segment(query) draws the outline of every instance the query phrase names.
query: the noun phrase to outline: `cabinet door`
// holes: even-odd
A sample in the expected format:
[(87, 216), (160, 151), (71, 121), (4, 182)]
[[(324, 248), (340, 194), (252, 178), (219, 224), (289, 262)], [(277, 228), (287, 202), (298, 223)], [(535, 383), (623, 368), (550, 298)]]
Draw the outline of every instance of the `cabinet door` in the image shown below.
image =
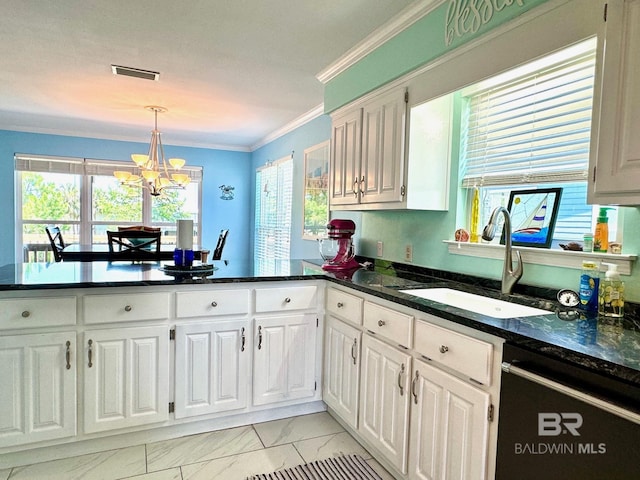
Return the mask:
[(0, 428), (0, 447), (6, 447), (73, 436), (76, 434), (76, 332), (62, 332), (58, 333), (23, 335), (0, 337)]
[(606, 203), (640, 204), (640, 137), (637, 133), (640, 129), (640, 46), (640, 0), (612, 0), (607, 2), (607, 19), (603, 24), (605, 32), (603, 44), (604, 50), (599, 57), (603, 59), (602, 68), (602, 81), (594, 96), (594, 104), (589, 183), (588, 199), (589, 203)]
[(361, 203), (396, 202), (402, 202), (404, 194), (403, 184), (404, 172), (404, 139), (406, 107), (404, 91), (395, 90), (389, 93), (384, 94), (368, 103), (363, 107), (362, 134), (362, 155), (361, 178)]
[(168, 419), (169, 335), (168, 326), (155, 326), (151, 327), (136, 327), (86, 331), (84, 346), (85, 383), (84, 394), (84, 431), (89, 433), (160, 422)]
[(255, 318), (254, 328), (253, 404), (260, 405), (315, 396), (316, 327), (317, 318), (315, 314)]
[(412, 403), (411, 420), (411, 433), (409, 451), (409, 473), (411, 478), (428, 480), (439, 479), (477, 480), (486, 478), (488, 439), (488, 411), (490, 404), (489, 394), (421, 361), (416, 361), (411, 386)]
[(175, 417), (180, 418), (242, 408), (247, 406), (247, 396), (248, 374), (250, 348), (246, 342), (250, 335), (249, 323), (246, 319), (237, 321), (215, 321), (193, 324), (177, 325), (176, 331)]
[(359, 191), (361, 179), (360, 174), (361, 146), (361, 132), (362, 110), (358, 108), (333, 119), (332, 126), (330, 165), (330, 205), (344, 205), (359, 204)]
[(353, 428), (357, 430), (360, 366), (360, 351), (361, 331), (331, 316), (327, 318), (325, 346), (324, 383), (323, 400)]
[(406, 353), (379, 341), (365, 334), (362, 341), (362, 370), (361, 374), (359, 428), (361, 435), (373, 445), (402, 473), (407, 473), (407, 450), (409, 423), (409, 378), (411, 370), (411, 357)]

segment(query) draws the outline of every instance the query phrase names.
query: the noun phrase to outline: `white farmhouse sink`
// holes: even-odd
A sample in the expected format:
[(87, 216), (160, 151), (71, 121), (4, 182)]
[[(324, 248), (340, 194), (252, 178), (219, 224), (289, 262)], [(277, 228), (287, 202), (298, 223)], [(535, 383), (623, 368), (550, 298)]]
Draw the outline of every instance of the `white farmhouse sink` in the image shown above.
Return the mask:
[(501, 319), (542, 315), (546, 315), (550, 313), (549, 311), (504, 301), (447, 288), (433, 288), (429, 289), (415, 289), (399, 290), (400, 292), (444, 304), (470, 311), (487, 316)]

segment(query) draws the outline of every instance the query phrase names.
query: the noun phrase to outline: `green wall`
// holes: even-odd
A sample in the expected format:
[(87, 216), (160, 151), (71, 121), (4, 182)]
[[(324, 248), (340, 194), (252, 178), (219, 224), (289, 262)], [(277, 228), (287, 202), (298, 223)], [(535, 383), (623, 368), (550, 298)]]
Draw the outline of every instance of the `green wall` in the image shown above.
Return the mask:
[[(447, 245), (442, 240), (452, 239), (455, 229), (464, 225), (458, 223), (456, 212), (463, 209), (458, 200), (458, 167), (457, 152), (452, 152), (451, 194), (448, 212), (418, 211), (383, 211), (363, 212), (359, 218), (356, 248), (359, 254), (376, 258), (377, 240), (384, 243), (384, 259), (404, 262), (405, 245), (410, 243), (413, 247), (413, 264), (433, 268), (496, 279), (501, 277), (503, 261), (449, 254)], [(444, 2), (423, 18), (329, 82), (325, 91), (325, 110), (329, 112), (422, 65), (541, 4), (547, 0), (523, 0), (521, 7), (516, 2), (497, 13), (492, 20), (475, 33), (454, 41), (450, 47), (445, 46), (443, 23), (448, 2)], [(521, 282), (526, 284), (560, 289), (567, 288), (577, 289), (580, 270), (576, 269), (525, 264), (525, 272)], [(634, 254), (640, 250), (640, 208), (625, 207), (620, 209), (624, 232), (623, 253)], [(629, 301), (640, 302), (640, 269), (634, 266), (631, 276), (621, 276), (626, 283), (626, 296)], [(334, 211), (332, 217), (342, 217), (344, 212)]]
[[(445, 38), (447, 27), (448, 10), (455, 2), (445, 1), (422, 18), (388, 41), (346, 70), (328, 82), (325, 86), (324, 102), (325, 112), (331, 112), (370, 91), (421, 66), (511, 20), (548, 0), (497, 0), (490, 2), (477, 2), (480, 5), (498, 5), (501, 10), (494, 10), (490, 20), (486, 23), (478, 22), (478, 30), (458, 36), (454, 35), (448, 46)], [(490, 13), (486, 9), (481, 11), (469, 11), (468, 20), (464, 25), (472, 28), (470, 19), (478, 19)], [(462, 2), (457, 3), (472, 4), (476, 2)]]

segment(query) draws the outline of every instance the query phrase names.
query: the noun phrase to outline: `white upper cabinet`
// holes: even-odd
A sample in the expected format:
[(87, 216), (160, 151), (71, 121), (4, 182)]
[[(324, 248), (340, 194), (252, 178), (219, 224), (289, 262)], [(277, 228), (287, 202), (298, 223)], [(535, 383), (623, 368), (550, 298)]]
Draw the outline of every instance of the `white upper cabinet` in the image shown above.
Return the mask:
[(589, 203), (606, 204), (640, 205), (640, 135), (636, 132), (640, 131), (640, 78), (640, 0), (615, 0), (607, 2), (606, 19), (603, 23), (602, 35), (599, 39), (599, 54), (601, 75), (595, 86), (588, 197)]
[(407, 88), (400, 86), (375, 93), (337, 112), (333, 117), (330, 175), (330, 206), (332, 210), (368, 210), (391, 209), (448, 210), (452, 109), (452, 94), (433, 99), (421, 97), (415, 100)]
[(406, 104), (405, 89), (394, 89), (342, 110), (333, 117), (330, 174), (330, 204), (332, 209), (353, 209), (398, 208), (405, 195), (404, 154)]

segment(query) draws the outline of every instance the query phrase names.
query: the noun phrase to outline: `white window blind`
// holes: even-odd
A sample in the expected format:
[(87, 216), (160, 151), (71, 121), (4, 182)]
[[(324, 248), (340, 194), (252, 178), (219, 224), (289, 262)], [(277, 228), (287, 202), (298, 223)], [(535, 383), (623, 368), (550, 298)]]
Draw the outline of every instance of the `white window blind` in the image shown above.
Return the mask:
[(281, 271), (283, 263), (278, 260), (288, 260), (290, 256), (290, 246), (293, 174), (293, 160), (289, 158), (284, 158), (264, 167), (259, 168), (256, 173), (256, 195), (254, 257), (257, 273), (264, 274), (287, 273)]
[[(15, 167), (17, 171), (26, 171), (48, 173), (69, 173), (83, 175), (90, 175), (113, 176), (114, 170), (127, 171), (131, 173), (138, 173), (138, 168), (131, 162), (113, 161), (81, 158), (65, 157), (44, 156), (23, 154), (15, 154)], [(202, 167), (196, 166), (185, 166), (180, 170), (184, 173), (189, 175), (192, 182), (202, 182), (203, 172)]]
[(595, 60), (595, 42), (591, 40), (579, 46), (570, 48), (562, 61), (557, 60), (558, 54), (553, 55), (554, 62), (532, 73), (472, 93), (464, 97), (468, 104), (462, 120), (461, 153), (462, 187), (585, 181), (587, 176)]

